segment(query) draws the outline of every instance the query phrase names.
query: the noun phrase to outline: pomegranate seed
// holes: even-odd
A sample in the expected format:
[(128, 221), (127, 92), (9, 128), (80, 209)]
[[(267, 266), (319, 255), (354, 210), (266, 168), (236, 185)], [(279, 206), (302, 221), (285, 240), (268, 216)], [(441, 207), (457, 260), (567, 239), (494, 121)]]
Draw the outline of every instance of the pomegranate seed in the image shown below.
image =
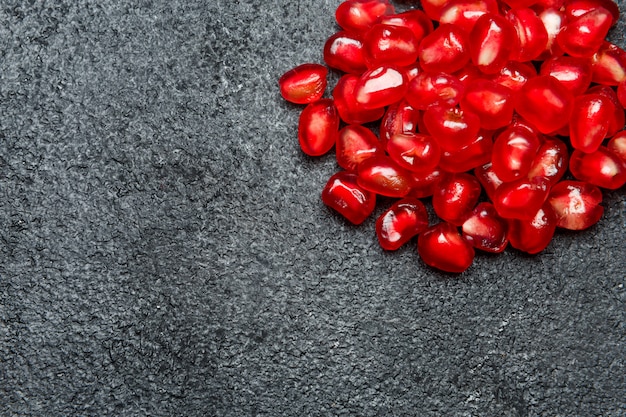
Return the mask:
[(576, 149), (571, 155), (569, 166), (570, 171), (575, 178), (606, 189), (617, 189), (623, 186), (626, 182), (626, 164), (613, 152), (601, 145), (594, 153), (584, 153)]
[(615, 86), (626, 80), (626, 51), (616, 45), (605, 41), (591, 58), (592, 62), (592, 81), (596, 83)]
[(422, 67), (425, 71), (434, 72), (447, 72), (451, 73), (461, 69), (467, 64), (470, 58), (467, 35), (462, 29), (450, 24), (442, 24), (430, 34), (421, 41), (419, 48), (419, 59)]
[(381, 247), (386, 250), (396, 250), (423, 231), (428, 227), (428, 214), (422, 202), (413, 197), (407, 197), (398, 201), (394, 204), (377, 219), (376, 224), (376, 233)]
[(539, 0), (501, 0), (512, 9), (522, 8), (526, 8), (534, 5)]
[(455, 151), (442, 151), (439, 162), (439, 167), (449, 173), (458, 173), (468, 171), (485, 164), (491, 161), (493, 145), (492, 132), (481, 130), (471, 143)]
[(354, 90), (356, 101), (366, 109), (374, 109), (381, 108), (394, 103), (403, 98), (407, 90), (408, 85), (405, 74), (393, 67), (380, 66), (364, 73), (356, 84)]
[(612, 14), (606, 9), (602, 7), (598, 7), (578, 17), (573, 20), (569, 20), (561, 29), (556, 39), (558, 44), (564, 52), (572, 56), (579, 57), (591, 57), (601, 46), (612, 24)]
[(452, 75), (440, 72), (438, 73), (422, 72), (415, 77), (409, 84), (406, 99), (413, 107), (419, 110), (425, 110), (432, 105), (443, 105), (449, 107), (455, 106), (463, 95), (464, 90), (464, 86), (459, 79)]
[(569, 0), (565, 3), (564, 12), (568, 20), (573, 20), (583, 15), (600, 7), (607, 9), (611, 13), (612, 19), (612, 25), (618, 21), (620, 13), (619, 8), (616, 3), (611, 0)]
[(511, 246), (517, 249), (530, 254), (535, 254), (544, 250), (553, 238), (556, 228), (557, 221), (555, 212), (549, 202), (545, 202), (541, 208), (532, 216), (528, 219), (508, 219), (508, 228), (507, 237)]
[(626, 78), (625, 80), (619, 83), (617, 90), (617, 96), (619, 101), (623, 108), (626, 108)]
[(338, 24), (345, 30), (358, 33), (363, 32), (370, 28), (382, 16), (395, 13), (395, 8), (386, 0), (348, 0), (341, 3), (336, 10), (335, 17)]
[(592, 68), (591, 61), (587, 58), (581, 58), (566, 56), (555, 56), (545, 61), (541, 66), (539, 74), (552, 76), (558, 80), (569, 90), (576, 96), (582, 94), (588, 89), (592, 79)]
[(431, 106), (424, 112), (423, 121), (428, 132), (433, 136), (440, 146), (442, 150), (449, 151), (456, 151), (472, 143), (477, 135), (480, 128), (480, 121), (477, 115), (471, 112), (462, 110), (456, 107), (450, 108), (439, 106)]
[(544, 25), (548, 38), (545, 51), (538, 57), (542, 59), (564, 55), (564, 53), (558, 45), (556, 38), (562, 27), (565, 24), (566, 18), (563, 12), (558, 8), (547, 8), (540, 12), (538, 16)]
[(511, 59), (518, 61), (529, 61), (535, 59), (545, 51), (548, 43), (548, 34), (546, 28), (541, 20), (535, 12), (529, 8), (517, 8), (506, 11), (505, 18), (511, 22), (516, 31), (518, 40), (517, 49), (512, 51)]
[(467, 240), (477, 249), (493, 253), (499, 253), (505, 250), (508, 243), (507, 235), (508, 225), (506, 221), (500, 217), (492, 204), (488, 202), (482, 202), (476, 206), (470, 215), (465, 220), (462, 225), (463, 237)]
[(504, 182), (509, 182), (528, 174), (532, 163), (540, 146), (539, 138), (532, 132), (520, 126), (511, 126), (498, 135), (494, 143), (492, 157), (492, 167), (497, 176)]
[(623, 129), (626, 122), (626, 115), (616, 93), (611, 87), (604, 85), (595, 85), (585, 92), (588, 94), (593, 94), (597, 93), (601, 94), (610, 100), (614, 107), (614, 113), (609, 119), (609, 128), (606, 136), (613, 136), (619, 131)]
[(279, 79), (279, 83), (281, 94), (285, 100), (297, 104), (307, 104), (319, 100), (322, 96), (326, 88), (328, 69), (320, 64), (307, 63), (298, 66), (284, 73)]
[(387, 151), (389, 155), (397, 164), (410, 171), (417, 172), (432, 172), (439, 162), (440, 156), (440, 149), (436, 141), (431, 137), (427, 135), (412, 133), (400, 133), (392, 136), (387, 145)]
[(441, 16), (441, 12), (443, 8), (447, 4), (449, 0), (422, 0), (421, 5), (426, 15), (435, 22), (439, 22)]
[(533, 160), (528, 175), (529, 178), (540, 176), (547, 178), (550, 182), (551, 186), (558, 182), (564, 175), (568, 167), (568, 152), (567, 145), (562, 141), (556, 138), (548, 138), (542, 143)]
[(427, 35), (431, 33), (434, 29), (433, 23), (426, 15), (423, 11), (415, 9), (416, 10), (410, 10), (397, 14), (383, 16), (379, 19), (379, 23), (386, 25), (390, 25), (407, 28), (412, 32), (415, 38), (418, 43)]
[(513, 92), (508, 88), (493, 81), (481, 78), (468, 82), (465, 90), (465, 94), (461, 101), (461, 108), (465, 111), (469, 111), (477, 115), (480, 120), (481, 127), (488, 130), (494, 130), (506, 126), (511, 122), (514, 110)]
[(304, 153), (311, 156), (319, 156), (328, 152), (334, 145), (337, 139), (339, 124), (339, 115), (332, 99), (323, 99), (307, 105), (301, 114), (299, 122), (298, 135), (300, 146)]
[(474, 64), (481, 71), (486, 74), (498, 74), (509, 60), (512, 51), (517, 48), (518, 39), (516, 31), (510, 21), (499, 15), (491, 13), (487, 13), (478, 18), (469, 36), (469, 42), (471, 59)]
[(504, 218), (527, 219), (532, 218), (545, 201), (548, 195), (550, 187), (549, 180), (543, 177), (534, 177), (530, 179), (524, 177), (511, 182), (506, 182), (502, 184), (495, 190), (493, 202), (499, 215)]
[(475, 254), (473, 246), (465, 239), (460, 234), (455, 226), (445, 222), (442, 222), (428, 228), (418, 236), (418, 253), (425, 264), (443, 271), (453, 273), (461, 273), (469, 268), (473, 261)]
[(411, 177), (412, 187), (408, 195), (418, 198), (422, 198), (429, 197), (433, 195), (443, 174), (441, 170), (436, 168), (431, 172), (422, 173), (414, 172), (409, 172)]
[(352, 223), (356, 225), (363, 223), (375, 209), (375, 205), (376, 195), (360, 187), (357, 182), (357, 174), (342, 171), (333, 175), (329, 180), (323, 190), (321, 196), (323, 203), (336, 211)]
[(363, 44), (361, 39), (358, 35), (344, 31), (339, 31), (333, 35), (326, 41), (323, 52), (323, 57), (326, 64), (330, 67), (347, 73), (356, 74), (361, 74), (367, 69), (363, 52)]
[(366, 127), (359, 125), (347, 125), (339, 131), (336, 147), (336, 158), (339, 165), (346, 170), (355, 171), (359, 163), (366, 159), (375, 155), (383, 155), (384, 151), (378, 139), (374, 133)]
[(445, 221), (455, 225), (460, 226), (477, 203), (481, 190), (480, 184), (475, 177), (467, 173), (445, 175), (439, 182), (437, 189), (433, 195), (432, 203), (434, 210), (438, 217)]
[(573, 147), (587, 153), (596, 151), (608, 133), (610, 118), (614, 111), (613, 105), (608, 98), (598, 93), (581, 95), (575, 98), (569, 126), (570, 139)]
[(439, 21), (440, 24), (452, 24), (462, 29), (468, 34), (471, 32), (477, 20), (483, 15), (487, 13), (492, 14), (498, 13), (498, 3), (494, 0), (449, 0), (444, 6), (441, 11), (441, 15)]
[(520, 89), (515, 108), (519, 114), (538, 129), (542, 133), (551, 133), (566, 125), (569, 120), (573, 105), (573, 94), (554, 77), (541, 75), (530, 79)]
[(410, 65), (415, 62), (418, 56), (418, 42), (413, 33), (410, 29), (398, 26), (376, 24), (367, 31), (364, 36), (364, 54), (366, 62), (370, 68), (374, 68), (384, 65), (389, 65), (402, 67)]
[(489, 79), (510, 89), (515, 93), (521, 90), (522, 86), (530, 79), (536, 76), (537, 72), (534, 66), (524, 63), (513, 61), (509, 61), (502, 69), (500, 73), (492, 75)]
[(478, 167), (474, 169), (474, 174), (481, 184), (486, 193), (490, 200), (494, 201), (496, 191), (504, 182), (497, 176), (493, 170), (492, 163), (490, 162)]
[(398, 102), (389, 106), (386, 111), (381, 122), (379, 135), (385, 149), (388, 142), (394, 134), (405, 133), (410, 134), (416, 131), (420, 115), (418, 111), (408, 104), (404, 99)]
[(607, 144), (607, 149), (614, 153), (616, 155), (626, 164), (626, 130), (623, 130), (612, 137)]
[(554, 210), (557, 220), (557, 227), (573, 230), (584, 230), (597, 223), (605, 210), (600, 204), (602, 200), (602, 194), (599, 188), (593, 185), (583, 182), (566, 180), (558, 183), (551, 190), (548, 201)]
[(354, 88), (359, 80), (359, 76), (351, 74), (346, 74), (339, 79), (333, 91), (333, 95), (334, 101), (341, 119), (348, 124), (360, 124), (374, 121), (380, 119), (383, 115), (385, 110), (382, 108), (370, 109), (366, 109), (360, 104), (356, 100), (354, 93)]
[(358, 184), (362, 187), (374, 193), (389, 197), (404, 197), (410, 192), (412, 185), (410, 174), (392, 160), (390, 157), (382, 155), (376, 155), (362, 161), (357, 167), (358, 179)]

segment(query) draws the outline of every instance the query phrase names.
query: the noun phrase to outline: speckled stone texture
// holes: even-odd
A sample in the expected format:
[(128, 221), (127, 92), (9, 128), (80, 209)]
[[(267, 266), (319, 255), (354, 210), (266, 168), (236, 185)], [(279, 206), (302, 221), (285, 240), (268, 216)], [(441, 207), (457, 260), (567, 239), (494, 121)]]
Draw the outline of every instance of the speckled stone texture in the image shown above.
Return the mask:
[[(276, 81), (283, 72), (303, 62), (321, 62), (322, 43), (336, 30), (333, 15), (339, 0), (210, 0), (3, 0), (0, 11), (0, 416), (626, 416), (625, 282), (626, 198), (623, 190), (605, 193), (606, 213), (600, 224), (583, 233), (559, 233), (544, 253), (529, 257), (511, 249), (498, 256), (479, 255), (473, 267), (457, 278), (427, 268), (416, 255), (414, 242), (395, 253), (383, 253), (374, 237), (374, 217), (354, 228), (321, 204), (319, 194), (328, 177), (337, 169), (333, 154), (312, 160), (300, 152), (295, 135), (300, 108), (281, 100)], [(610, 35), (623, 46), (624, 18)], [(376, 213), (381, 213), (391, 201), (381, 201)]]

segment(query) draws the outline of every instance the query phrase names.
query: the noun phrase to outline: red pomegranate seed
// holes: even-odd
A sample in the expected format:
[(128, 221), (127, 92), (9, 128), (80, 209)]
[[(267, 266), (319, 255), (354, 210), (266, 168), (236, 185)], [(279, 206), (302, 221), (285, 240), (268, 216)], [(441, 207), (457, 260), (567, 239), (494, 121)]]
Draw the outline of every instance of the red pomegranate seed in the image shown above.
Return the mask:
[(331, 177), (324, 188), (321, 195), (322, 201), (328, 206), (336, 211), (352, 223), (356, 225), (363, 223), (375, 208), (376, 194), (361, 188), (357, 182), (357, 174), (341, 171)]
[(554, 210), (557, 218), (557, 227), (573, 230), (584, 230), (597, 223), (605, 210), (600, 204), (602, 200), (602, 194), (599, 188), (588, 183), (583, 182), (566, 180), (558, 183), (553, 187), (547, 200)]
[(601, 46), (612, 24), (613, 15), (608, 10), (602, 7), (598, 7), (580, 16), (573, 20), (569, 20), (561, 29), (556, 39), (558, 44), (563, 51), (571, 56), (582, 57), (591, 57)]
[(439, 106), (431, 106), (424, 112), (423, 121), (428, 132), (433, 136), (440, 146), (442, 150), (452, 152), (460, 149), (472, 143), (477, 135), (480, 128), (480, 121), (477, 115), (471, 112), (462, 110), (456, 107), (450, 108)]
[(581, 181), (587, 182), (602, 188), (611, 189), (617, 189), (623, 186), (626, 182), (626, 164), (613, 152), (601, 145), (594, 153), (586, 153), (576, 150), (571, 154), (569, 166), (570, 171), (575, 178)]
[(383, 115), (385, 111), (383, 108), (367, 109), (355, 100), (354, 89), (359, 80), (359, 76), (351, 74), (346, 74), (339, 79), (332, 93), (336, 107), (340, 116), (343, 121), (349, 124), (361, 124), (374, 121), (380, 119)]
[(357, 169), (358, 177), (358, 184), (362, 187), (377, 194), (389, 197), (404, 197), (410, 192), (412, 185), (411, 177), (409, 173), (393, 161), (390, 157), (382, 155), (377, 155), (366, 159), (358, 165)]
[(572, 92), (576, 96), (584, 93), (589, 88), (592, 77), (592, 68), (591, 61), (587, 58), (581, 58), (566, 56), (556, 56), (545, 60), (541, 66), (539, 74), (545, 76), (549, 75), (560, 81), (562, 85)]
[(622, 130), (615, 135), (608, 141), (607, 145), (607, 149), (614, 153), (616, 155), (626, 164), (626, 130)]
[(539, 1), (537, 0), (501, 0), (512, 9), (522, 8), (526, 8), (532, 6)]
[(490, 200), (495, 200), (496, 191), (504, 182), (497, 176), (493, 170), (492, 163), (490, 162), (478, 167), (474, 169), (474, 174), (481, 184), (486, 193)]
[(448, 2), (450, 0), (422, 0), (421, 5), (426, 15), (431, 19), (436, 22), (440, 21), (441, 12), (443, 8)]
[(481, 127), (488, 130), (494, 130), (506, 126), (511, 122), (514, 110), (513, 92), (509, 88), (490, 80), (479, 78), (468, 83), (465, 89), (465, 93), (461, 101), (461, 107), (464, 111), (468, 111), (477, 115), (480, 120)]
[(336, 9), (335, 16), (337, 23), (344, 29), (351, 32), (364, 32), (377, 22), (380, 17), (386, 15), (395, 13), (395, 8), (386, 0), (348, 0), (341, 3)]
[(416, 132), (417, 126), (421, 114), (404, 100), (398, 102), (389, 106), (382, 119), (379, 131), (380, 131), (379, 135), (384, 148), (386, 148), (388, 142), (393, 135), (400, 133), (406, 133), (408, 134)]
[(481, 71), (486, 74), (496, 74), (500, 72), (509, 59), (513, 50), (517, 49), (517, 44), (519, 40), (516, 32), (511, 22), (500, 15), (492, 13), (487, 13), (479, 17), (469, 35), (469, 43), (471, 59), (474, 65)]
[(438, 217), (445, 221), (455, 225), (460, 226), (468, 215), (476, 205), (481, 191), (481, 187), (476, 177), (467, 173), (446, 174), (439, 182), (432, 199), (433, 208)]
[(617, 90), (617, 96), (619, 101), (623, 108), (626, 108), (626, 78), (625, 80), (619, 83)]
[(553, 238), (556, 228), (557, 221), (555, 212), (549, 202), (546, 201), (540, 209), (532, 216), (528, 219), (508, 219), (508, 228), (507, 237), (511, 246), (517, 249), (530, 254), (535, 254), (544, 250)]
[(497, 136), (494, 143), (492, 157), (492, 167), (497, 176), (504, 182), (509, 182), (521, 177), (526, 176), (529, 172), (533, 161), (540, 146), (539, 138), (531, 131), (520, 126), (511, 126)]
[(473, 246), (465, 239), (460, 234), (455, 226), (445, 222), (442, 222), (428, 228), (418, 236), (418, 252), (423, 262), (430, 266), (446, 272), (455, 273), (461, 273), (470, 267), (475, 256), (475, 252)]
[(432, 172), (421, 173), (413, 172), (409, 172), (411, 177), (412, 187), (409, 193), (410, 196), (417, 198), (422, 198), (429, 197), (433, 195), (443, 174), (443, 173), (439, 168), (435, 168)]
[(362, 74), (354, 89), (354, 94), (357, 102), (367, 109), (376, 109), (384, 107), (394, 103), (403, 98), (407, 90), (408, 84), (405, 74), (394, 67), (380, 66)]
[(550, 182), (551, 186), (558, 182), (564, 175), (568, 167), (568, 162), (569, 158), (567, 146), (564, 142), (556, 138), (548, 138), (542, 143), (533, 160), (528, 175), (529, 178), (540, 176), (547, 178)]
[(383, 155), (384, 151), (377, 137), (372, 131), (365, 127), (360, 125), (349, 125), (342, 128), (339, 132), (336, 147), (336, 157), (338, 165), (347, 170), (355, 171), (359, 163), (366, 159), (375, 155)]
[(491, 161), (493, 143), (492, 132), (481, 130), (471, 143), (455, 151), (442, 151), (439, 163), (439, 167), (449, 173), (459, 173), (468, 171), (485, 164)]
[(509, 61), (498, 74), (491, 75), (489, 79), (510, 89), (515, 93), (521, 90), (521, 89), (526, 82), (537, 75), (535, 67), (527, 63), (513, 61)]
[(484, 77), (484, 74), (474, 65), (470, 62), (460, 70), (455, 72), (453, 75), (466, 86), (470, 82), (476, 79)]
[(432, 172), (439, 162), (440, 156), (440, 149), (437, 143), (431, 136), (414, 133), (399, 133), (392, 136), (387, 145), (387, 151), (390, 157), (399, 165), (408, 170), (415, 172)]
[(419, 59), (422, 67), (425, 71), (434, 72), (447, 72), (451, 73), (461, 69), (467, 64), (470, 58), (468, 40), (468, 36), (462, 29), (450, 24), (442, 24), (430, 34), (421, 41), (419, 49)]
[(558, 8), (547, 8), (540, 12), (538, 16), (544, 25), (548, 36), (548, 39), (545, 51), (537, 58), (542, 59), (563, 55), (564, 53), (558, 45), (556, 38), (562, 27), (565, 24), (566, 18), (563, 12)]
[(379, 19), (379, 23), (389, 25), (397, 26), (406, 28), (412, 31), (418, 43), (435, 29), (432, 22), (423, 11), (415, 9), (416, 10), (410, 10), (397, 14), (383, 16)]
[(323, 57), (326, 64), (330, 67), (348, 73), (360, 75), (367, 69), (363, 52), (363, 44), (360, 36), (344, 31), (339, 31), (330, 37), (326, 42), (323, 51)]
[(439, 21), (440, 24), (452, 24), (462, 29), (469, 34), (472, 30), (477, 20), (483, 15), (487, 13), (492, 14), (498, 13), (498, 3), (494, 0), (448, 0), (441, 11), (441, 15)]
[(421, 72), (409, 83), (406, 99), (415, 109), (421, 110), (425, 110), (432, 105), (443, 105), (448, 107), (452, 107), (458, 104), (464, 92), (464, 85), (458, 78), (453, 75), (441, 72), (437, 73)]
[(493, 253), (499, 253), (505, 250), (508, 243), (507, 235), (508, 225), (506, 221), (500, 217), (492, 204), (488, 202), (482, 202), (475, 207), (470, 216), (466, 218), (462, 225), (463, 237), (467, 240), (477, 249)]
[(623, 129), (626, 122), (626, 115), (616, 93), (611, 87), (604, 85), (595, 85), (588, 89), (586, 93), (589, 94), (593, 94), (598, 93), (603, 95), (610, 100), (614, 107), (614, 112), (609, 121), (609, 128), (606, 136), (613, 136), (619, 131)]
[(626, 51), (616, 45), (609, 42), (605, 41), (594, 54), (591, 59), (592, 63), (592, 81), (599, 84), (615, 86), (626, 80)]
[(620, 13), (619, 8), (615, 2), (611, 0), (569, 0), (565, 3), (564, 12), (568, 20), (573, 20), (583, 15), (600, 7), (607, 9), (612, 14), (612, 24), (614, 24), (618, 21)]
[(542, 133), (551, 133), (566, 125), (569, 120), (573, 105), (573, 94), (554, 77), (541, 75), (530, 79), (520, 89), (515, 108), (518, 113), (535, 127)]
[(608, 98), (598, 93), (581, 95), (575, 98), (569, 126), (570, 140), (573, 147), (587, 153), (595, 152), (601, 144), (608, 133), (610, 118), (614, 113), (614, 109), (613, 105)]
[(548, 43), (548, 34), (546, 28), (541, 20), (533, 10), (529, 8), (518, 8), (509, 10), (505, 14), (505, 18), (511, 22), (516, 31), (519, 42), (518, 48), (512, 51), (511, 59), (524, 62), (535, 59), (545, 51)]
[(328, 152), (334, 145), (337, 139), (339, 124), (339, 115), (332, 99), (322, 99), (306, 106), (300, 116), (298, 131), (298, 136), (301, 149), (306, 154), (312, 156), (319, 156)]
[(504, 218), (527, 219), (532, 218), (546, 200), (550, 189), (550, 185), (549, 180), (543, 177), (534, 177), (530, 179), (524, 177), (511, 182), (506, 182), (502, 184), (495, 190), (493, 202), (499, 215)]
[(422, 202), (413, 197), (407, 197), (398, 201), (394, 204), (377, 219), (376, 224), (376, 232), (380, 246), (386, 250), (396, 250), (423, 231), (428, 227), (428, 214)]
[(326, 88), (328, 69), (320, 64), (307, 63), (298, 66), (288, 71), (281, 76), (279, 80), (280, 91), (284, 99), (290, 102), (298, 104), (307, 104), (319, 100), (322, 96)]
[(365, 34), (363, 40), (365, 60), (369, 68), (374, 68), (385, 65), (401, 67), (410, 65), (415, 62), (418, 56), (418, 49), (419, 43), (410, 29), (398, 26), (376, 24), (369, 29)]

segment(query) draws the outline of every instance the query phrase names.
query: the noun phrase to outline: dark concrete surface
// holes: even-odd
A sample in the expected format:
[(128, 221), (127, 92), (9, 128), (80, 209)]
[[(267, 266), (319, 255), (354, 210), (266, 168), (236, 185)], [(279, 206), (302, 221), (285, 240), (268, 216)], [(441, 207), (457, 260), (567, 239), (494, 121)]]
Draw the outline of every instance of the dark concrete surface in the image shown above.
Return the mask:
[[(456, 278), (428, 269), (419, 259), (412, 243), (395, 253), (383, 253), (374, 238), (374, 217), (358, 228), (349, 225), (322, 205), (318, 193), (336, 168), (333, 155), (315, 159), (304, 157), (297, 146), (296, 129), (300, 108), (286, 103), (278, 96), (277, 79), (285, 71), (302, 62), (320, 62), (323, 41), (336, 30), (332, 16), (339, 0), (197, 1), (131, 0), (4, 0), (0, 8), (0, 416), (626, 416), (625, 288), (625, 191), (606, 192), (602, 222), (583, 233), (559, 233), (544, 253), (528, 257), (510, 248), (500, 256), (479, 255), (469, 271)], [(624, 18), (610, 36), (623, 46)]]

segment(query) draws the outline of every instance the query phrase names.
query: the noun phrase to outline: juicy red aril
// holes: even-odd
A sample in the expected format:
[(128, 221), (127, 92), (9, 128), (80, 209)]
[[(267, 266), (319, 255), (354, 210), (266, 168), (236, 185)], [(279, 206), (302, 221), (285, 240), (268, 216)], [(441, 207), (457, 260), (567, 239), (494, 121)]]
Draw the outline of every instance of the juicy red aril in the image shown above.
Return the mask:
[(534, 66), (526, 63), (513, 61), (509, 61), (500, 71), (499, 73), (490, 75), (489, 79), (512, 90), (515, 93), (519, 92), (528, 80), (536, 76), (537, 72)]
[(366, 159), (358, 165), (357, 169), (359, 185), (364, 188), (377, 194), (389, 197), (403, 197), (407, 195), (411, 189), (412, 185), (411, 178), (408, 172), (393, 161), (389, 156), (377, 155)]
[(341, 129), (339, 132), (336, 144), (336, 158), (339, 165), (346, 170), (355, 171), (359, 163), (366, 159), (375, 155), (383, 155), (384, 151), (381, 146), (380, 142), (377, 137), (372, 131), (365, 127), (360, 125), (348, 125)]
[(529, 178), (540, 176), (547, 178), (550, 182), (551, 186), (557, 183), (564, 175), (568, 167), (568, 152), (567, 145), (559, 139), (555, 138), (548, 138), (542, 143), (533, 160), (528, 175)]
[(279, 80), (280, 91), (284, 99), (290, 102), (298, 104), (307, 104), (319, 100), (322, 96), (326, 88), (328, 69), (322, 65), (316, 64), (302, 64), (288, 71), (281, 76)]
[(596, 151), (607, 135), (609, 127), (610, 118), (614, 111), (613, 105), (607, 97), (597, 93), (581, 95), (575, 98), (569, 126), (570, 139), (573, 147), (586, 153), (590, 153)]
[(333, 91), (333, 95), (334, 101), (341, 119), (348, 124), (360, 124), (374, 121), (380, 119), (384, 113), (384, 108), (366, 109), (364, 106), (357, 102), (354, 93), (354, 89), (359, 80), (359, 76), (351, 74), (345, 74), (338, 81)]
[(481, 190), (481, 186), (477, 179), (473, 176), (467, 173), (461, 173), (457, 174), (450, 174), (443, 177), (439, 182), (437, 189), (433, 195), (432, 203), (436, 214), (443, 220), (457, 226), (461, 225), (468, 214), (476, 206)]
[(486, 74), (495, 74), (499, 72), (509, 60), (512, 51), (517, 47), (518, 39), (517, 34), (512, 24), (502, 16), (491, 13), (483, 15), (478, 19), (469, 35), (469, 43), (471, 59), (474, 65), (481, 71)]
[(480, 120), (477, 115), (471, 112), (462, 110), (456, 107), (450, 108), (439, 106), (431, 106), (424, 112), (423, 121), (429, 133), (435, 138), (442, 150), (449, 151), (453, 151), (458, 150), (472, 142), (478, 133), (480, 126)]
[(377, 22), (386, 25), (390, 25), (407, 28), (412, 32), (415, 38), (418, 43), (427, 35), (431, 33), (434, 29), (433, 23), (426, 15), (423, 11), (415, 9), (416, 10), (410, 10), (397, 14), (382, 16)]
[(493, 145), (492, 133), (489, 131), (479, 131), (479, 132), (472, 142), (465, 146), (453, 151), (442, 151), (439, 161), (439, 167), (447, 172), (454, 173), (466, 172), (487, 163), (491, 160)]
[(453, 72), (459, 70), (467, 64), (470, 58), (469, 51), (469, 45), (466, 32), (461, 29), (451, 24), (442, 24), (430, 34), (421, 41), (419, 49), (419, 60), (423, 69), (432, 72)]
[(379, 136), (384, 148), (392, 136), (399, 133), (415, 133), (420, 117), (420, 113), (404, 100), (402, 100), (388, 107), (381, 121)]
[(422, 72), (415, 77), (409, 84), (406, 99), (413, 107), (419, 110), (424, 110), (433, 105), (442, 105), (450, 107), (457, 105), (464, 92), (464, 85), (459, 79), (452, 75), (440, 72), (441, 73)]
[(548, 58), (552, 56), (554, 57), (564, 55), (557, 42), (556, 43), (556, 38), (562, 27), (565, 24), (566, 18), (564, 14), (560, 9), (554, 8), (547, 8), (540, 12), (538, 16), (544, 25), (548, 36), (548, 40), (544, 52), (538, 58)]
[(574, 98), (572, 93), (555, 78), (550, 76), (537, 76), (528, 80), (522, 87), (518, 95), (515, 110), (542, 133), (551, 133), (566, 125), (569, 120), (573, 105)]
[(612, 152), (616, 155), (626, 164), (626, 130), (622, 130), (615, 135), (608, 141), (607, 145), (607, 149)]
[(424, 205), (421, 201), (413, 197), (407, 197), (398, 201), (394, 204), (377, 219), (376, 224), (376, 232), (380, 246), (386, 250), (396, 250), (423, 231), (428, 227), (428, 214)]
[(626, 80), (626, 51), (619, 47), (609, 42), (605, 41), (602, 45), (592, 57), (592, 81), (596, 83), (615, 86)]
[(514, 104), (512, 91), (508, 88), (493, 81), (479, 78), (472, 81), (469, 81), (465, 89), (465, 93), (461, 101), (461, 108), (466, 111), (470, 111), (479, 117), (482, 128), (489, 130), (497, 129), (506, 126), (511, 122), (514, 110)]
[(583, 182), (566, 180), (559, 183), (554, 186), (551, 191), (548, 200), (555, 212), (557, 220), (557, 227), (573, 230), (583, 230), (597, 223), (605, 210), (600, 204), (602, 200), (602, 194), (599, 188), (588, 183)]
[(421, 134), (409, 133), (399, 133), (392, 136), (387, 145), (386, 149), (390, 157), (399, 165), (408, 170), (416, 172), (431, 172), (438, 164), (440, 157), (440, 149), (436, 141), (430, 136)]
[(492, 162), (493, 170), (502, 181), (508, 182), (527, 175), (529, 171), (534, 158), (540, 146), (539, 138), (531, 131), (519, 126), (511, 126), (498, 135), (494, 143), (492, 157)]
[(553, 77), (560, 81), (562, 85), (572, 92), (576, 96), (584, 93), (589, 87), (592, 77), (592, 67), (590, 59), (565, 56), (556, 56), (544, 61), (540, 69), (540, 75), (548, 75)]
[(568, 21), (561, 29), (556, 39), (558, 44), (564, 52), (572, 56), (579, 57), (591, 57), (598, 49), (602, 44), (612, 24), (612, 14), (606, 9), (602, 7), (598, 7), (584, 14), (573, 20)]
[(488, 202), (484, 202), (477, 205), (467, 218), (463, 221), (462, 228), (463, 236), (476, 248), (487, 252), (498, 253), (504, 251), (508, 243), (507, 235), (508, 225), (506, 221), (500, 217), (492, 204)]
[(441, 222), (429, 228), (418, 236), (418, 252), (423, 262), (430, 266), (447, 272), (456, 273), (461, 273), (470, 267), (475, 256), (475, 252), (473, 246), (465, 239), (460, 234), (455, 226), (449, 223)]
[(363, 73), (354, 87), (354, 93), (356, 101), (366, 109), (378, 109), (394, 103), (402, 99), (407, 91), (408, 82), (404, 73), (393, 67), (381, 66)]
[(359, 186), (357, 182), (357, 175), (342, 170), (331, 177), (324, 188), (321, 195), (322, 201), (328, 206), (336, 211), (352, 223), (357, 225), (365, 221), (374, 210), (376, 197), (375, 193), (366, 190)]
[(416, 61), (418, 54), (418, 42), (413, 33), (410, 29), (402, 27), (389, 25), (376, 24), (367, 31), (364, 36), (364, 55), (368, 67), (373, 68), (383, 65), (408, 66)]
[(613, 105), (614, 109), (614, 112), (609, 119), (609, 128), (606, 136), (612, 136), (624, 128), (626, 121), (626, 115), (615, 91), (610, 87), (606, 85), (595, 85), (588, 89), (586, 93), (591, 94), (599, 93), (609, 99)]
[(497, 175), (493, 170), (492, 163), (490, 162), (485, 164), (474, 169), (474, 174), (481, 184), (483, 188), (491, 201), (495, 200), (496, 190), (504, 183)]
[(615, 154), (602, 145), (594, 152), (586, 154), (576, 149), (571, 155), (569, 166), (572, 175), (577, 179), (607, 189), (617, 189), (623, 186), (626, 182), (626, 164)]
[(620, 82), (617, 89), (617, 93), (618, 99), (621, 105), (626, 108), (626, 78), (624, 81)]
[(300, 146), (303, 152), (311, 156), (319, 156), (328, 152), (334, 145), (337, 139), (339, 124), (339, 115), (332, 99), (322, 99), (306, 106), (302, 112), (299, 120), (298, 135)]
[(411, 179), (412, 187), (408, 195), (418, 198), (423, 198), (432, 196), (437, 188), (442, 175), (442, 170), (436, 168), (429, 172), (409, 172)]
[(344, 31), (339, 31), (333, 35), (326, 41), (323, 52), (323, 57), (325, 62), (329, 67), (334, 68), (347, 73), (360, 74), (367, 69), (363, 52), (363, 44), (361, 39), (358, 35)]
[(380, 17), (389, 14), (393, 14), (395, 11), (394, 7), (386, 0), (348, 0), (341, 3), (336, 10), (335, 17), (338, 24), (345, 30), (353, 32), (363, 32), (377, 22)]
[(530, 254), (535, 254), (540, 252), (545, 249), (553, 238), (556, 228), (557, 221), (555, 212), (549, 202), (545, 202), (541, 208), (528, 219), (509, 219), (507, 237), (511, 246), (517, 249)]
[(471, 32), (477, 20), (483, 15), (487, 13), (498, 13), (498, 3), (494, 0), (449, 0), (442, 9), (439, 24), (452, 24), (462, 29), (467, 33)]
[(504, 218), (527, 219), (532, 218), (547, 198), (550, 188), (549, 180), (543, 177), (534, 177), (532, 178), (521, 178), (511, 182), (506, 182), (502, 184), (495, 190), (493, 202), (499, 215)]
[(512, 51), (511, 55), (511, 59), (518, 61), (529, 61), (535, 59), (545, 51), (548, 41), (548, 33), (542, 21), (532, 9), (528, 8), (517, 8), (506, 11), (505, 18), (511, 22), (517, 34), (518, 41), (517, 48)]

